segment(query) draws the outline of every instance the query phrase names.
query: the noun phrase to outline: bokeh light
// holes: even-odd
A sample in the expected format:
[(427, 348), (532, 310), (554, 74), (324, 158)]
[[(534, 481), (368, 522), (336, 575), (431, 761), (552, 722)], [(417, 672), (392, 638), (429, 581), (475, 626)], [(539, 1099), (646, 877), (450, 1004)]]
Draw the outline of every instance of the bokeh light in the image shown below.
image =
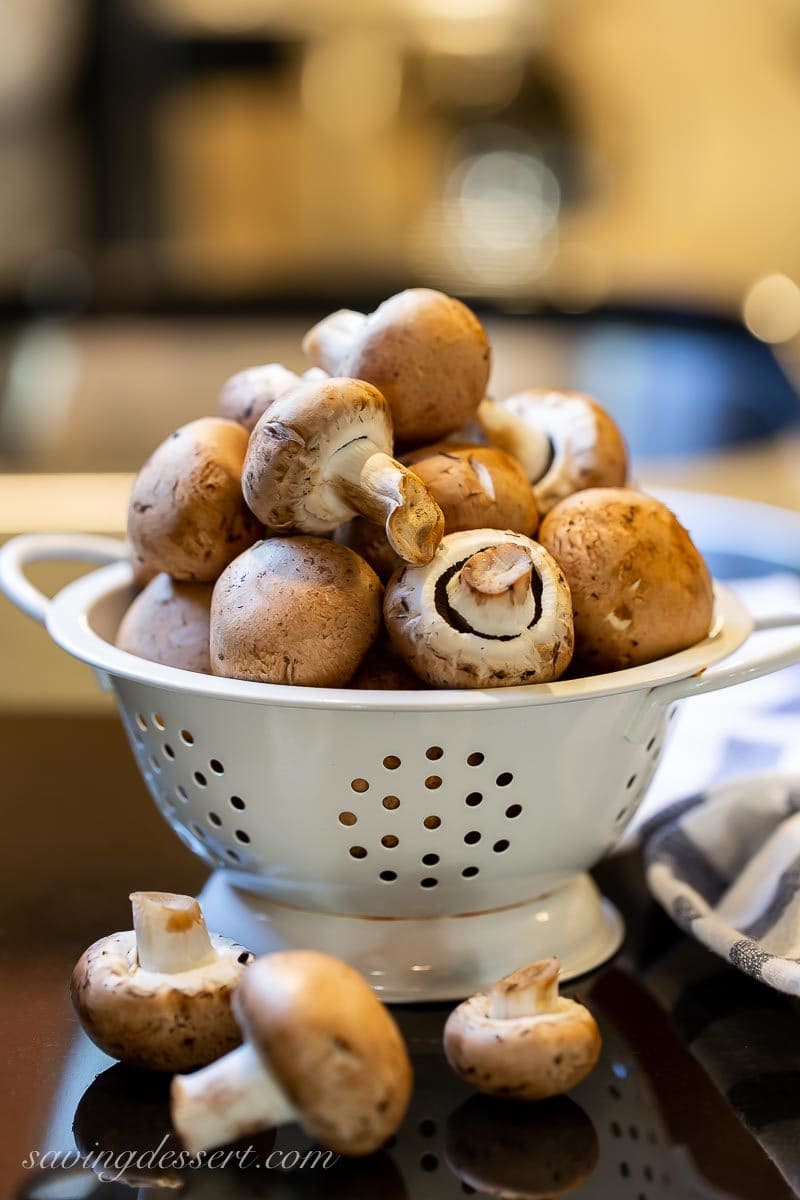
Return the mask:
[(756, 337), (765, 342), (775, 344), (788, 341), (800, 333), (800, 289), (794, 281), (784, 274), (770, 274), (758, 280), (746, 294), (743, 306), (743, 318), (747, 327)]

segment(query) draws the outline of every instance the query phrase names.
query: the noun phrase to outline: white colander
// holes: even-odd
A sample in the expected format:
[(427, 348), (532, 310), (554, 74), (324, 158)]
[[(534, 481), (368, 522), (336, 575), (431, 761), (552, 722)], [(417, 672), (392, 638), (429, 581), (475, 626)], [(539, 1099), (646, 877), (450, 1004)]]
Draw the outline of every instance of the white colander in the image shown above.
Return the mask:
[[(565, 979), (581, 974), (613, 954), (623, 934), (619, 916), (598, 894), (586, 872), (614, 844), (646, 791), (662, 749), (674, 702), (779, 669), (800, 659), (800, 640), (707, 669), (743, 645), (755, 623), (732, 593), (717, 586), (714, 630), (700, 645), (655, 663), (605, 676), (491, 691), (388, 692), (293, 688), (210, 677), (153, 664), (116, 649), (111, 640), (132, 594), (130, 565), (119, 560), (68, 585), (50, 602), (23, 577), (25, 565), (43, 559), (106, 561), (124, 559), (126, 547), (112, 539), (75, 535), (28, 535), (11, 540), (0, 553), (0, 586), (19, 607), (43, 623), (59, 646), (93, 667), (102, 686), (114, 691), (136, 759), (157, 806), (184, 843), (217, 870), (203, 897), (210, 925), (260, 951), (288, 944), (327, 949), (354, 963), (388, 1000), (451, 998), (466, 994), (525, 961), (550, 953), (561, 957)], [(759, 629), (800, 623), (797, 615), (761, 623)]]

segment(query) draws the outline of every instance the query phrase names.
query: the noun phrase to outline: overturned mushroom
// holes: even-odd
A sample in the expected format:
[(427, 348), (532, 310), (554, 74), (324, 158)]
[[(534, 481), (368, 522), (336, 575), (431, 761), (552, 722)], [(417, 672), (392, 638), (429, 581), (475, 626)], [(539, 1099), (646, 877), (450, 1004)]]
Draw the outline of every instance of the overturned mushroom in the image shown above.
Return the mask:
[(320, 538), (297, 536), (263, 540), (235, 560), (219, 578), (213, 593), (211, 619), (211, 668), (214, 675), (261, 682), (326, 687), (345, 687), (358, 668), (380, 627), (382, 588), (379, 580), (365, 561), (348, 548)]
[(234, 1007), (246, 1044), (203, 1071), (172, 1081), (172, 1120), (185, 1146), (194, 1153), (294, 1120), (322, 1145), (344, 1155), (359, 1156), (374, 1152), (396, 1131), (407, 1109), (411, 1091), (412, 1070), (403, 1038), (389, 1013), (356, 970), (326, 954), (309, 951), (289, 951), (263, 956), (249, 968), (235, 996)]
[(190, 1070), (211, 1061), (238, 1045), (241, 1039), (230, 1009), (231, 996), (253, 956), (243, 946), (207, 930), (198, 902), (190, 897), (157, 892), (136, 892), (131, 895), (134, 930), (108, 935), (87, 948), (73, 970), (70, 985), (71, 1000), (86, 1034), (107, 1054), (134, 1067), (163, 1071)]
[(545, 682), (557, 679), (569, 666), (573, 644), (572, 612), (569, 590), (561, 570), (544, 548), (520, 534), (482, 528), (446, 536), (432, 562), (424, 567), (402, 567), (388, 583), (384, 605), (385, 620), (394, 648), (424, 681), (436, 687), (492, 687)]
[(123, 617), (116, 636), (117, 648), (147, 660), (190, 671), (210, 674), (209, 641), (210, 609), (213, 588), (211, 584), (181, 583), (162, 573), (154, 577), (133, 601)]
[(582, 393), (529, 389), (499, 401), (483, 400), (478, 411), (478, 419), (490, 442), (519, 459), (532, 485), (539, 510), (544, 515), (562, 498), (585, 488), (624, 485), (627, 477), (627, 452), (623, 437), (610, 415), (591, 397)]
[(397, 442), (410, 445), (430, 442), (469, 424), (486, 389), (490, 364), (490, 349), (486, 333), (476, 316), (461, 302), (431, 289), (409, 289), (387, 299), (370, 315), (344, 310), (333, 313), (309, 331), (303, 341), (303, 349), (312, 362), (332, 374), (350, 376), (364, 380), (378, 388), (389, 402)]
[(299, 531), (318, 534), (333, 531), (358, 513), (383, 527), (393, 550), (407, 562), (429, 562), (443, 534), (443, 516), (418, 476), (392, 458), (392, 425), (388, 406), (382, 394), (368, 384), (355, 379), (335, 378), (323, 381), (303, 382), (276, 400), (261, 418), (252, 433), (243, 472), (243, 494), (253, 513), (273, 532)]
[(713, 592), (711, 578), (703, 558), (674, 514), (661, 501), (630, 489), (592, 489), (571, 495), (548, 514), (539, 532), (540, 539), (564, 571), (573, 596), (576, 654), (583, 668), (597, 672), (617, 670), (653, 661), (691, 646), (707, 636), (713, 616)]
[(318, 368), (311, 368), (301, 376), (278, 363), (270, 363), (244, 369), (228, 379), (221, 390), (218, 402), (219, 416), (235, 421), (249, 431), (253, 429), (260, 418), (273, 402), (303, 379), (307, 380), (324, 379), (327, 373)]
[(157, 448), (140, 471), (133, 485), (128, 512), (128, 536), (139, 568), (165, 572), (174, 578), (191, 582), (212, 582), (232, 559), (260, 536), (261, 530), (243, 500), (241, 489), (241, 475), (249, 438), (245, 429), (234, 422), (218, 418), (201, 418), (178, 429)]
[(597, 1023), (583, 1004), (558, 995), (558, 960), (550, 958), (530, 964), (501, 979), (488, 990), (465, 1001), (450, 1014), (444, 1029), (444, 1049), (452, 1069), (474, 1088), (487, 1094), (520, 1100), (539, 1100), (560, 1094), (579, 1084), (594, 1067), (602, 1047)]

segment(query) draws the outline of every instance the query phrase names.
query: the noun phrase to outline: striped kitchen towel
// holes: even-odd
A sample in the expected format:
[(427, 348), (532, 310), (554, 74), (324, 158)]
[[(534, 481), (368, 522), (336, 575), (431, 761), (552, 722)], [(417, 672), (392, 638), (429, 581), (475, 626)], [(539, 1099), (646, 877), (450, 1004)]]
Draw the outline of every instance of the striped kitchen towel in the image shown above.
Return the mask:
[(745, 973), (782, 992), (800, 996), (800, 775), (758, 774), (714, 787), (661, 812), (641, 830), (647, 878), (650, 890), (673, 919), (698, 941)]

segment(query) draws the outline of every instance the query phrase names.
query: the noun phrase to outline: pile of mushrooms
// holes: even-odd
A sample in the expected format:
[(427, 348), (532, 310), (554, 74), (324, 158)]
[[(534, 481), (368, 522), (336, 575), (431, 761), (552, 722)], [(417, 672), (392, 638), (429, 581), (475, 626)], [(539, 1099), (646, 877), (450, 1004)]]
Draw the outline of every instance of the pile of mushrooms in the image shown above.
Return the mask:
[(566, 672), (596, 674), (637, 666), (690, 647), (709, 633), (714, 598), (708, 569), (684, 528), (662, 503), (627, 486), (628, 458), (624, 439), (609, 413), (584, 393), (531, 388), (497, 400), (486, 396), (492, 352), (479, 319), (459, 301), (431, 289), (410, 289), (388, 299), (369, 315), (341, 309), (314, 326), (302, 340), (310, 368), (298, 373), (277, 362), (243, 369), (223, 384), (217, 412), (176, 430), (155, 451), (134, 482), (127, 526), (136, 584), (144, 584), (118, 629), (118, 648), (165, 666), (270, 684), (342, 688), (488, 688), (554, 682)]

